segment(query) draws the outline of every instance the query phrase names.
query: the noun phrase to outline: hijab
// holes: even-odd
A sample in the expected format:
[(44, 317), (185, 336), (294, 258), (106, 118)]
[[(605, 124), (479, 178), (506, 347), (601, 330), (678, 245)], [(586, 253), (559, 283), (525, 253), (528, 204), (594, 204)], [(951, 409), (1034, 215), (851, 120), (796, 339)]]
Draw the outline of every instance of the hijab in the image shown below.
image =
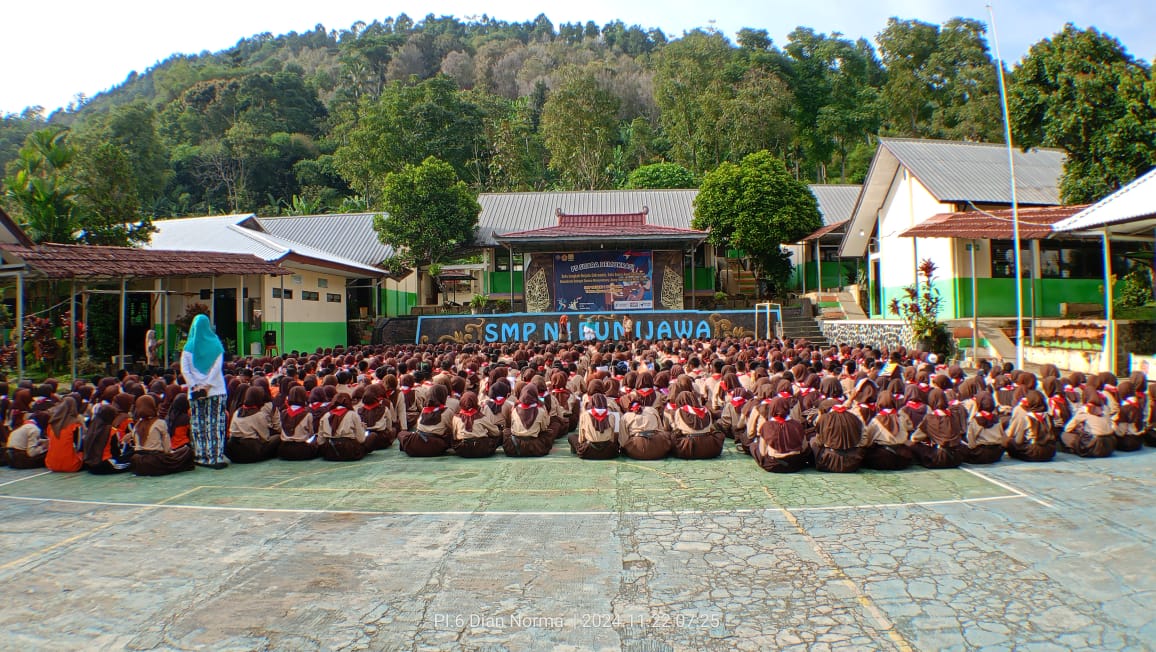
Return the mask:
[(607, 398), (601, 393), (591, 395), (589, 402), (590, 406), (587, 411), (590, 415), (592, 425), (597, 432), (605, 432), (610, 426), (609, 411), (607, 407)]
[(330, 428), (335, 434), (338, 430), (341, 422), (352, 406), (352, 399), (350, 395), (345, 393), (340, 393), (335, 396), (329, 409)]
[(438, 424), (442, 418), (442, 412), (447, 408), (445, 404), (448, 396), (448, 391), (444, 384), (437, 384), (430, 388), (426, 405), (421, 411), (418, 424), (430, 426)]
[(96, 408), (84, 441), (84, 463), (89, 466), (95, 466), (103, 462), (103, 453), (108, 444), (108, 440), (111, 435), (111, 425), (117, 414), (116, 410), (111, 404), (100, 404)]
[(896, 433), (898, 430), (898, 418), (896, 404), (893, 393), (889, 390), (885, 390), (879, 394), (877, 401), (877, 406), (878, 410), (874, 419), (882, 427), (890, 433)]
[(147, 433), (157, 419), (157, 407), (155, 399), (150, 395), (146, 394), (137, 398), (133, 409), (135, 421), (134, 427), (140, 439), (142, 440), (147, 437)]
[(479, 401), (477, 393), (472, 391), (467, 391), (462, 396), (460, 400), (457, 415), (461, 420), (466, 430), (472, 432), (474, 422), (478, 414)]
[(781, 397), (775, 397), (770, 404), (770, 418), (764, 421), (760, 429), (760, 436), (776, 451), (783, 453), (800, 451), (804, 449), (806, 438), (804, 430), (798, 422), (791, 420), (789, 416), (790, 406), (788, 401)]
[(953, 445), (958, 442), (960, 435), (958, 422), (948, 410), (948, 404), (946, 394), (942, 389), (935, 387), (928, 394), (928, 413), (924, 418), (920, 428), (928, 437), (933, 444), (944, 446)]
[(303, 386), (294, 386), (289, 390), (285, 408), (280, 413), (282, 432), (288, 435), (292, 435), (303, 420), (310, 413), (308, 395)]
[(183, 350), (191, 354), (193, 365), (195, 369), (203, 374), (208, 374), (216, 360), (224, 354), (224, 349), (217, 335), (214, 331), (207, 315), (197, 314), (191, 325), (188, 340)]
[(978, 393), (975, 399), (976, 408), (976, 412), (973, 418), (980, 427), (985, 429), (990, 428), (999, 423), (999, 417), (997, 410), (995, 399), (990, 391), (983, 391)]
[(510, 387), (504, 379), (492, 383), (489, 389), (487, 405), (490, 412), (495, 415), (501, 412), (510, 392)]
[(49, 424), (50, 428), (58, 435), (62, 434), (65, 428), (73, 423), (79, 422), (77, 407), (73, 398), (69, 396), (62, 399), (57, 405), (53, 407), (50, 413)]
[(237, 412), (237, 416), (241, 418), (249, 417), (259, 412), (266, 402), (267, 395), (264, 389), (258, 386), (251, 386), (246, 391), (244, 395), (243, 400)]
[(863, 425), (863, 421), (852, 412), (848, 410), (836, 399), (826, 399), (820, 406), (820, 411), (824, 412), (818, 422), (818, 433), (816, 438), (821, 446), (832, 449), (840, 450), (856, 448), (860, 443)]
[(387, 407), (384, 399), (385, 389), (383, 385), (379, 384), (372, 384), (364, 392), (358, 411), (360, 417), (363, 423), (367, 428), (375, 425), (383, 416), (386, 412)]
[(176, 429), (181, 427), (188, 426), (190, 422), (190, 406), (187, 394), (182, 392), (178, 392), (169, 405), (166, 417), (166, 422), (170, 435), (175, 433)]
[(699, 405), (696, 395), (689, 391), (682, 391), (676, 397), (676, 403), (678, 418), (692, 430), (697, 431), (703, 430), (710, 426), (711, 420), (709, 411)]

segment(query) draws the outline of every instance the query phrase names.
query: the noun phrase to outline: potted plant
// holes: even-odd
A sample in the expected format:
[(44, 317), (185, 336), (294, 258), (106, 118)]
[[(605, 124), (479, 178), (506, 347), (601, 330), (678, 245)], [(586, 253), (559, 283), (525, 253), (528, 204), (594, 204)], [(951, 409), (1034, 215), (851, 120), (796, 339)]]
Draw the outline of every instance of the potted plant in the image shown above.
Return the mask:
[(472, 314), (481, 314), (486, 310), (489, 300), (489, 296), (485, 294), (475, 294), (470, 303), (470, 309)]
[(904, 320), (911, 330), (911, 345), (921, 352), (936, 352), (946, 359), (954, 348), (951, 335), (944, 323), (937, 319), (942, 303), (942, 295), (933, 283), (934, 274), (937, 268), (933, 260), (925, 259), (918, 266), (917, 282), (904, 288), (905, 299), (893, 298), (889, 306), (890, 313)]

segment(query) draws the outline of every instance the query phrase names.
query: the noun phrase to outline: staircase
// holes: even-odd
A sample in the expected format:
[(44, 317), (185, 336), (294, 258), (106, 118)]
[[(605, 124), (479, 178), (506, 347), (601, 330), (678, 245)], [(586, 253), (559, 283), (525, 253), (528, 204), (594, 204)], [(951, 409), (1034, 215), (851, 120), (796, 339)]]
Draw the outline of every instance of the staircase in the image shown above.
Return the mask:
[(380, 320), (374, 330), (372, 342), (376, 344), (414, 344), (417, 333), (417, 317), (409, 316), (403, 316)]
[(757, 296), (758, 286), (758, 280), (753, 272), (738, 268), (734, 273), (734, 280), (736, 284), (737, 294), (742, 294), (748, 297), (753, 297)]
[(798, 339), (802, 338), (818, 346), (825, 347), (830, 345), (822, 332), (816, 319), (804, 315), (801, 308), (784, 308), (782, 312), (782, 329), (784, 338)]

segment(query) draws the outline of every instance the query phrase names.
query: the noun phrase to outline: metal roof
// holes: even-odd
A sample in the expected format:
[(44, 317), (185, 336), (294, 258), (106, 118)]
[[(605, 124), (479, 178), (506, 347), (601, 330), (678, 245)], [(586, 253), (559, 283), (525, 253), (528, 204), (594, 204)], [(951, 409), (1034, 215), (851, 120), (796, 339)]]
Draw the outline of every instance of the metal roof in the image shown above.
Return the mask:
[(1054, 225), (1057, 231), (1069, 231), (1107, 228), (1111, 233), (1153, 235), (1153, 231), (1156, 227), (1156, 168), (1129, 183), (1115, 192), (1067, 219)]
[(287, 240), (265, 232), (254, 214), (235, 215), (168, 219), (153, 222), (156, 229), (146, 249), (160, 249), (186, 251), (203, 251), (253, 254), (267, 261), (276, 262), (292, 256), (296, 263), (312, 268), (319, 267), (344, 273), (348, 276), (383, 276), (385, 271), (309, 245)]
[(265, 231), (279, 238), (307, 245), (323, 251), (328, 251), (348, 259), (367, 265), (375, 266), (395, 255), (392, 246), (381, 243), (373, 226), (374, 213), (357, 213), (353, 214), (331, 214), (307, 216), (263, 217), (257, 219)]
[(518, 249), (525, 250), (525, 246), (586, 246), (595, 243), (627, 243), (637, 246), (644, 243), (657, 248), (701, 243), (708, 235), (705, 231), (652, 224), (648, 221), (647, 209), (639, 212), (612, 214), (570, 214), (558, 211), (556, 224), (543, 228), (496, 235), (497, 240), (503, 244), (518, 245)]
[[(880, 147), (888, 149), (940, 202), (1011, 203), (1007, 150), (1006, 145), (1001, 144), (915, 139), (880, 138)], [(1020, 204), (1039, 205), (1060, 205), (1059, 185), (1066, 154), (1054, 149), (1035, 149), (1025, 152), (1019, 149), (1013, 149), (1016, 178), (1017, 200)]]
[(849, 220), (844, 220), (842, 221), (828, 224), (816, 230), (802, 239), (802, 241), (808, 241), (821, 238), (833, 232), (838, 231), (846, 226)]
[[(940, 237), (982, 239), (1011, 239), (1013, 235), (1013, 215), (1010, 209), (983, 212), (971, 211), (939, 214), (899, 234), (900, 237)], [(1018, 210), (1020, 238), (1028, 240), (1045, 239), (1054, 235), (1054, 224), (1079, 212), (1086, 206), (1075, 206), (1037, 207), (1022, 208)]]
[(817, 200), (819, 209), (825, 226), (841, 223), (850, 219), (853, 214), (856, 201), (862, 189), (861, 185), (813, 184), (808, 186)]
[(210, 276), (222, 274), (256, 275), (289, 273), (277, 265), (250, 254), (197, 251), (178, 251), (124, 247), (86, 245), (46, 244), (28, 247), (0, 243), (1, 250), (25, 262), (37, 276), (55, 279), (102, 279)]

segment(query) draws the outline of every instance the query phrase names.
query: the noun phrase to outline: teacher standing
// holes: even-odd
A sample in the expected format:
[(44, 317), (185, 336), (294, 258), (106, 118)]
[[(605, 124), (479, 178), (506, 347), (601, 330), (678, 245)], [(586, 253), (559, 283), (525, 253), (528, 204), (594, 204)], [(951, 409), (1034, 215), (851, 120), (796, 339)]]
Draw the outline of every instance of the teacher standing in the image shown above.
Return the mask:
[(188, 340), (181, 355), (181, 371), (187, 383), (191, 403), (190, 420), (190, 434), (194, 447), (196, 464), (216, 469), (225, 468), (224, 449), (226, 434), (226, 385), (222, 370), (223, 366), (224, 349), (207, 316), (199, 313), (193, 320)]

